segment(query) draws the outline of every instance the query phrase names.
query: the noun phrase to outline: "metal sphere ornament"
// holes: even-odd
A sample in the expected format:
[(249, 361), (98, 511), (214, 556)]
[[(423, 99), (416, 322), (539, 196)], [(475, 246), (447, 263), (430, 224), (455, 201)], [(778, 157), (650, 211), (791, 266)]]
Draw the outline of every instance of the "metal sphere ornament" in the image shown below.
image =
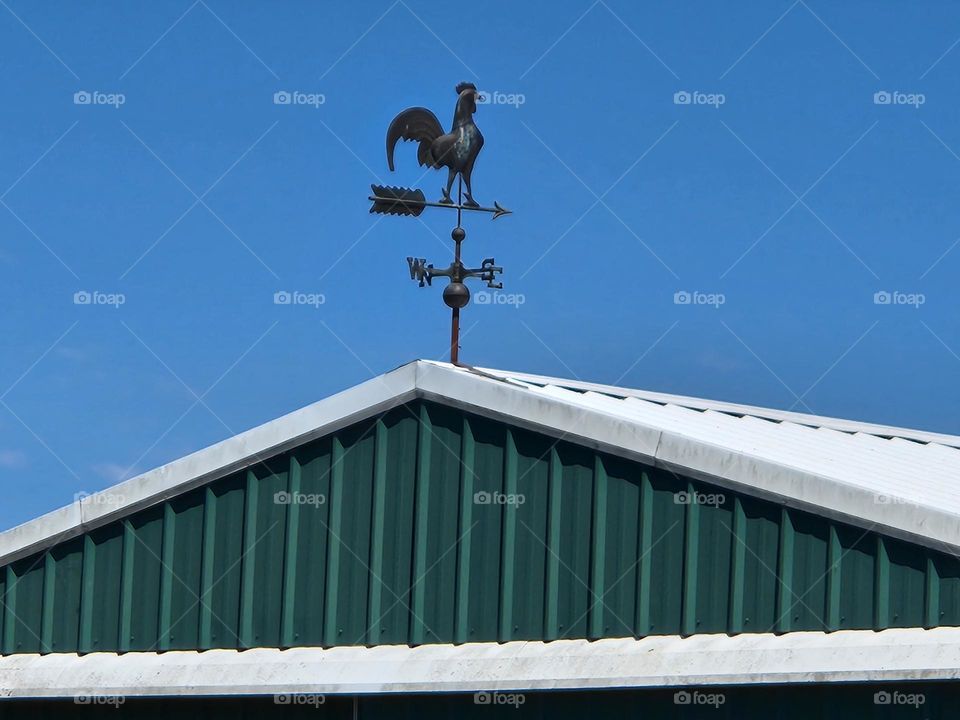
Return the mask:
[(443, 299), (446, 305), (454, 309), (459, 309), (464, 307), (469, 303), (470, 297), (470, 292), (466, 285), (461, 282), (451, 281), (443, 291)]

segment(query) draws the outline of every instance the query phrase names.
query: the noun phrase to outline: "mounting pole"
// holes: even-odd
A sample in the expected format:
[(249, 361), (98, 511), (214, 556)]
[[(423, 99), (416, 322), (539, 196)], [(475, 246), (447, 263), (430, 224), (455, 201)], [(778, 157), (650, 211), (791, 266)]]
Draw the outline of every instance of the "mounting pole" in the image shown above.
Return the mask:
[[(450, 352), (451, 364), (459, 365), (460, 307), (452, 307), (451, 334), (451, 343)], [(457, 229), (461, 229), (462, 215), (462, 176), (458, 183)], [(459, 266), (461, 259), (461, 245), (463, 237), (462, 233), (454, 233), (455, 247), (455, 257), (454, 264)]]

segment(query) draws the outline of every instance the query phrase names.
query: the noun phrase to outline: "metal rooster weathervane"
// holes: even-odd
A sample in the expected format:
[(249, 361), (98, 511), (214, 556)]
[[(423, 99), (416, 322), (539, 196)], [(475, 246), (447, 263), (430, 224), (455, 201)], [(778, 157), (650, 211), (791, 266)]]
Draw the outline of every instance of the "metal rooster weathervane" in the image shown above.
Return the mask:
[[(417, 217), (428, 207), (457, 209), (457, 225), (451, 233), (455, 246), (453, 263), (444, 269), (437, 269), (424, 258), (407, 257), (411, 279), (418, 281), (420, 287), (431, 284), (435, 277), (448, 277), (449, 283), (443, 292), (444, 303), (452, 309), (450, 356), (452, 364), (459, 364), (459, 311), (469, 303), (470, 293), (464, 281), (469, 278), (478, 278), (492, 288), (503, 288), (495, 279), (504, 270), (495, 264), (494, 258), (485, 258), (478, 269), (465, 267), (461, 261), (461, 245), (466, 235), (461, 223), (463, 210), (489, 213), (496, 219), (511, 212), (494, 202), (493, 207), (482, 207), (473, 197), (471, 179), (474, 164), (483, 144), (483, 138), (472, 117), (482, 98), (473, 83), (461, 83), (455, 88), (458, 96), (451, 132), (445, 133), (436, 115), (426, 108), (418, 107), (409, 108), (396, 116), (388, 128), (386, 139), (386, 151), (389, 168), (394, 171), (394, 149), (400, 139), (419, 142), (417, 157), (420, 165), (435, 169), (448, 168), (448, 177), (439, 202), (428, 202), (422, 190), (413, 188), (372, 185), (370, 213), (412, 216)], [(459, 180), (457, 202), (452, 201), (451, 190), (455, 180)]]

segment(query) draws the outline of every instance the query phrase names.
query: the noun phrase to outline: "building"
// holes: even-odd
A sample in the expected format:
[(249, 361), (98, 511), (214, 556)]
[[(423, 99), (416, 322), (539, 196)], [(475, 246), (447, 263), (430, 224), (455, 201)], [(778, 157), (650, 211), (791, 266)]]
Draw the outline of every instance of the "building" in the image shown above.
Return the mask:
[(0, 718), (72, 715), (113, 717), (267, 717), (300, 713), (311, 718), (617, 717), (955, 718), (960, 697), (960, 438), (929, 433), (536, 376), (418, 361), (1, 534)]

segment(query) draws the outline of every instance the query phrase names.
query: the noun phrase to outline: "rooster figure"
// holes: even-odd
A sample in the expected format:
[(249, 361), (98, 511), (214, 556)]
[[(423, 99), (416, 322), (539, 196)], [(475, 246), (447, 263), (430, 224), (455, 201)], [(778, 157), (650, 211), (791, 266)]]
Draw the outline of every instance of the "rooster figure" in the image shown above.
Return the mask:
[(386, 139), (386, 149), (389, 168), (394, 171), (394, 149), (399, 139), (418, 141), (418, 161), (421, 166), (426, 165), (435, 169), (448, 168), (448, 178), (440, 203), (453, 204), (450, 193), (454, 181), (459, 173), (466, 187), (464, 206), (480, 207), (472, 197), (471, 182), (472, 169), (483, 144), (483, 138), (473, 119), (479, 95), (473, 83), (461, 83), (455, 88), (458, 96), (451, 132), (445, 133), (436, 115), (426, 108), (414, 107), (403, 111), (393, 120), (388, 129)]

